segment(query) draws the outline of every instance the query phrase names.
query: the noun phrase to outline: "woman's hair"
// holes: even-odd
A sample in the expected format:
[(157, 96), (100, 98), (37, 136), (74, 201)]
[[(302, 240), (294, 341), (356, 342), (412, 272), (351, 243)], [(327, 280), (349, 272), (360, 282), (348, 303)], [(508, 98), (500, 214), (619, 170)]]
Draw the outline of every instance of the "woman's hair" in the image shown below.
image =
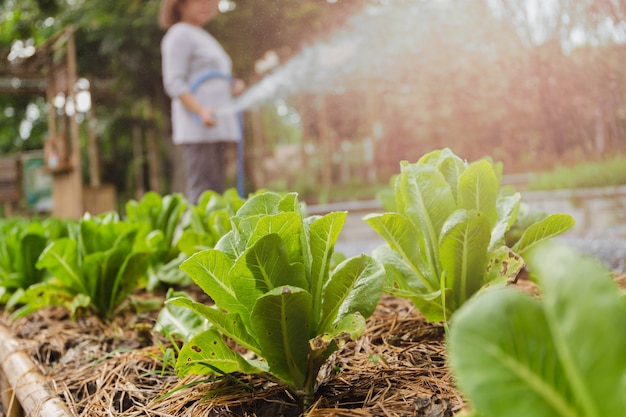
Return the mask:
[(166, 30), (170, 28), (173, 25), (181, 20), (181, 15), (179, 7), (185, 0), (162, 0), (161, 5), (158, 21), (159, 27)]

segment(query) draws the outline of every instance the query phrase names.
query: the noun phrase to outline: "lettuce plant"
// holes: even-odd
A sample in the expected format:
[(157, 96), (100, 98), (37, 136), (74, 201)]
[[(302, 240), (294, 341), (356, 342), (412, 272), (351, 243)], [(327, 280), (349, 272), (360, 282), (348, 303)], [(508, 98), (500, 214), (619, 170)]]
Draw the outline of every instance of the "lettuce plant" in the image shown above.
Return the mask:
[(386, 272), (385, 292), (410, 299), (429, 321), (443, 321), (484, 286), (514, 279), (524, 265), (522, 254), (539, 242), (559, 234), (572, 227), (574, 222), (571, 216), (562, 214), (551, 215), (528, 227), (513, 248), (505, 247), (505, 234), (515, 221), (521, 198), (519, 193), (500, 193), (501, 165), (482, 160), (468, 164), (447, 149), (430, 152), (415, 163), (402, 162), (400, 174), (395, 177), (393, 188), (395, 204), (386, 203), (396, 208), (393, 212), (366, 215), (364, 219), (387, 243), (374, 251), (374, 257), (384, 264)]
[[(382, 292), (384, 268), (369, 256), (363, 255), (345, 260), (332, 271), (330, 265), (335, 243), (346, 219), (346, 212), (335, 212), (322, 216), (303, 217), (296, 194), (281, 195), (266, 191), (251, 197), (231, 219), (232, 229), (211, 249), (196, 253), (181, 266), (214, 301), (215, 305), (208, 306), (182, 297), (168, 302), (189, 307), (211, 322), (212, 327), (189, 340), (182, 348), (177, 363), (178, 375), (243, 372), (264, 374), (273, 380), (282, 382), (307, 405), (313, 400), (319, 370), (331, 353), (347, 340), (353, 340), (365, 331), (365, 319), (373, 313)], [(224, 335), (253, 354), (243, 356), (225, 343)]]
[(132, 223), (144, 223), (146, 226), (139, 238), (145, 238), (146, 245), (154, 262), (166, 263), (177, 257), (179, 253), (176, 238), (176, 231), (187, 205), (186, 201), (182, 195), (175, 193), (162, 197), (156, 193), (151, 191), (146, 193), (140, 201), (130, 200), (126, 205), (126, 219)]
[(489, 289), (466, 304), (452, 318), (447, 342), (449, 363), (459, 387), (469, 400), (474, 416), (489, 417), (510, 417), (525, 416), (548, 417), (597, 417), (626, 415), (626, 300), (614, 280), (612, 274), (594, 259), (583, 257), (567, 246), (544, 243), (526, 255), (532, 279), (538, 283), (541, 293), (541, 297), (534, 297), (510, 287)]
[(10, 307), (19, 301), (24, 290), (31, 286), (43, 281), (45, 277), (45, 271), (37, 269), (35, 265), (39, 257), (49, 242), (66, 234), (69, 222), (53, 219), (37, 220), (16, 219), (2, 223), (1, 227), (0, 252), (0, 302), (5, 303)]
[(70, 309), (74, 318), (80, 308), (90, 309), (103, 319), (110, 319), (119, 307), (137, 286), (141, 278), (145, 275), (148, 264), (148, 253), (135, 250), (135, 243), (139, 225), (121, 221), (116, 213), (112, 213), (96, 217), (86, 215), (80, 221), (75, 232), (71, 236), (55, 240), (46, 247), (36, 264), (37, 268), (46, 270), (51, 277), (43, 282), (32, 286), (27, 290), (23, 299), (26, 303), (15, 315), (23, 315), (39, 308), (51, 305), (65, 305)]
[(180, 253), (178, 246), (178, 237), (183, 215), (187, 206), (187, 202), (183, 196), (176, 193), (161, 197), (158, 193), (151, 191), (144, 195), (140, 201), (130, 200), (126, 205), (126, 217), (129, 222), (143, 225), (137, 237), (138, 244), (143, 246), (142, 250), (150, 253), (148, 275), (147, 289), (152, 290), (161, 282), (184, 285), (190, 283), (189, 279), (179, 268), (180, 264), (186, 257)]
[(166, 336), (177, 337), (185, 341), (190, 339), (197, 334), (209, 328), (209, 322), (203, 317), (197, 314), (193, 310), (181, 305), (183, 303), (179, 300), (177, 304), (168, 302), (169, 300), (177, 298), (186, 298), (193, 302), (192, 298), (188, 293), (181, 291), (176, 291), (172, 288), (169, 288), (166, 295), (166, 301), (165, 306), (161, 309), (154, 327), (154, 330), (161, 333)]
[(246, 200), (240, 197), (236, 189), (231, 188), (220, 194), (211, 190), (205, 191), (200, 197), (196, 205), (191, 205), (189, 211), (189, 220), (184, 229), (178, 243), (179, 249), (188, 256), (205, 249), (212, 249), (219, 240), (223, 236), (231, 230), (230, 219), (244, 203)]

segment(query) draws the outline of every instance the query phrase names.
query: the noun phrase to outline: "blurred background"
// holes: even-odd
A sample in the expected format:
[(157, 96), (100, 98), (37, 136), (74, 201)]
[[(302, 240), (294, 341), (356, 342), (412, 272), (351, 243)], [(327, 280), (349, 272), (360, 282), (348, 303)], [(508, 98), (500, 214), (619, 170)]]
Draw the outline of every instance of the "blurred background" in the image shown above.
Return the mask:
[[(249, 89), (238, 103), (244, 117), (245, 188), (296, 191), (310, 204), (373, 199), (377, 191), (387, 186), (402, 159), (413, 162), (429, 151), (446, 147), (470, 161), (487, 156), (503, 163), (506, 180), (520, 187), (560, 188), (572, 186), (573, 172), (582, 172), (579, 186), (626, 185), (626, 0), (221, 0), (221, 14), (208, 28), (233, 58), (235, 75), (247, 82)], [(178, 154), (170, 139), (169, 102), (162, 89), (159, 43), (164, 33), (156, 26), (159, 0), (1, 0), (0, 5), (0, 155), (0, 201), (11, 202), (4, 210), (51, 211), (50, 182), (70, 172), (78, 173), (70, 188), (85, 186), (80, 197), (100, 207), (121, 209), (127, 200), (151, 190), (164, 194), (183, 190), (181, 173), (176, 170)], [(234, 185), (236, 155), (231, 155), (231, 178)]]

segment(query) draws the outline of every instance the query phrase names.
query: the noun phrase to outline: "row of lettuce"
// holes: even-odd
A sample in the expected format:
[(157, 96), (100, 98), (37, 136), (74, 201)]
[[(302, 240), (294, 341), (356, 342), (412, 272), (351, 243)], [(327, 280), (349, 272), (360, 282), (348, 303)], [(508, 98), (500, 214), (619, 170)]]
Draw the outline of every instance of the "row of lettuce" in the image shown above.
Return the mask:
[[(449, 362), (460, 387), (470, 400), (473, 416), (551, 415), (566, 416), (623, 415), (625, 410), (626, 362), (622, 353), (626, 347), (626, 301), (607, 270), (593, 259), (584, 259), (566, 247), (545, 242), (573, 227), (573, 218), (563, 214), (539, 215), (527, 212), (519, 193), (501, 186), (502, 166), (486, 159), (468, 163), (446, 148), (427, 154), (415, 163), (403, 162), (388, 191), (379, 196), (386, 212), (369, 214), (362, 219), (387, 242), (372, 252), (347, 259), (334, 249), (348, 213), (334, 212), (321, 216), (308, 216), (296, 193), (260, 191), (242, 200), (233, 189), (222, 195), (207, 191), (197, 205), (190, 205), (180, 196), (149, 193), (140, 201), (128, 202), (123, 220), (117, 213), (85, 217), (77, 222), (48, 219), (40, 221), (7, 220), (4, 224), (0, 260), (1, 299), (17, 317), (53, 304), (66, 305), (73, 316), (89, 311), (109, 321), (132, 294), (161, 287), (197, 284), (213, 301), (209, 304), (200, 303), (183, 292), (170, 290), (156, 329), (186, 341), (177, 353), (176, 370), (181, 377), (191, 374), (260, 374), (284, 384), (306, 406), (314, 402), (320, 368), (341, 345), (362, 335), (383, 293), (410, 299), (430, 322), (446, 322)], [(544, 292), (541, 299), (533, 298), (509, 287), (525, 266)]]
[(158, 285), (189, 285), (192, 281), (179, 268), (180, 263), (188, 256), (198, 251), (213, 247), (218, 239), (230, 228), (228, 219), (244, 202), (233, 189), (221, 195), (208, 191), (196, 206), (190, 206), (181, 195), (175, 194), (162, 197), (150, 191), (139, 201), (127, 202), (125, 219), (115, 212), (96, 216), (86, 215), (80, 220), (10, 218), (1, 222), (2, 238), (0, 242), (0, 301), (18, 317), (47, 306), (62, 305), (68, 307), (74, 318), (79, 314), (94, 314), (105, 320), (110, 320), (122, 304), (138, 289), (154, 290)]

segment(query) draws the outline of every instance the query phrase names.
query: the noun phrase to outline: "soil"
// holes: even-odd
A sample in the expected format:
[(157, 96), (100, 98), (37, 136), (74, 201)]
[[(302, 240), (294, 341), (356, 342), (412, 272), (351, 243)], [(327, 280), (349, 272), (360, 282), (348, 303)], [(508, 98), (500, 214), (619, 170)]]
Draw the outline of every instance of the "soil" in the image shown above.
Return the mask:
[[(383, 416), (388, 417), (451, 417), (463, 409), (464, 402), (447, 367), (443, 325), (426, 322), (409, 300), (384, 295), (373, 315), (367, 320), (367, 332), (356, 341), (346, 344), (333, 355), (320, 373), (316, 401), (306, 412), (284, 387), (259, 376), (237, 375), (226, 377), (207, 377), (193, 376), (180, 380), (163, 360), (170, 343), (161, 335), (152, 331), (157, 311), (138, 313), (129, 307), (118, 315), (113, 323), (104, 324), (94, 317), (83, 317), (73, 322), (65, 309), (58, 307), (45, 309), (13, 322), (5, 311), (0, 317), (0, 323), (9, 328), (24, 352), (29, 354), (74, 416), (87, 417), (110, 416), (170, 416), (323, 417)], [(515, 285), (521, 290), (539, 296), (538, 288), (522, 273)], [(626, 290), (626, 274), (616, 274), (616, 282)], [(207, 295), (198, 290), (192, 295), (198, 300)], [(138, 294), (137, 298), (155, 298), (154, 294)], [(163, 295), (157, 296), (156, 302), (162, 303)]]
[(30, 355), (75, 416), (254, 416), (258, 417), (337, 416), (404, 416), (449, 417), (461, 410), (464, 402), (454, 386), (452, 377), (446, 366), (443, 327), (439, 324), (428, 324), (408, 300), (384, 296), (375, 312), (368, 320), (366, 333), (355, 342), (348, 343), (334, 354), (320, 373), (317, 399), (305, 414), (295, 398), (282, 386), (257, 376), (237, 375), (230, 378), (189, 377), (181, 381), (162, 360), (169, 341), (151, 331), (156, 316), (155, 312), (135, 314), (129, 309), (112, 323), (106, 325), (93, 317), (71, 320), (64, 308), (49, 308), (12, 322), (7, 313), (3, 314), (1, 323), (8, 327)]

